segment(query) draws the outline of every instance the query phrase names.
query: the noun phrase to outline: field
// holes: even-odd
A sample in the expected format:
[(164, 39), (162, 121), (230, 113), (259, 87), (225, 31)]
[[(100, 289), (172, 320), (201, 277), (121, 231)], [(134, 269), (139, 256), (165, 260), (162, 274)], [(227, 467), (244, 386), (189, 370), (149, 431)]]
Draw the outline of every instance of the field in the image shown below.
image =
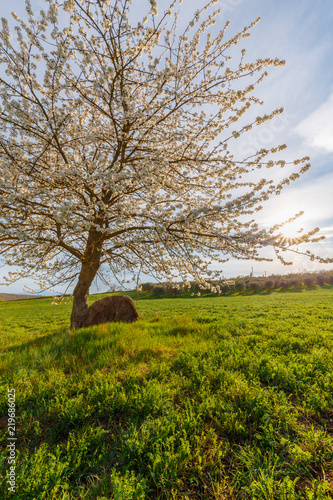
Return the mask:
[[(83, 499), (92, 500), (197, 499), (324, 500), (333, 498), (333, 287), (326, 286), (315, 290), (242, 296), (161, 299), (136, 301), (142, 319), (134, 324), (107, 324), (70, 332), (68, 328), (71, 304), (51, 305), (52, 299), (0, 303), (1, 356), (0, 361), (2, 384), (0, 413), (1, 459), (2, 478), (0, 488), (0, 498), (18, 500)], [(16, 396), (16, 493), (9, 492), (5, 474), (8, 469), (7, 388), (14, 388)], [(90, 302), (102, 297), (94, 295)]]

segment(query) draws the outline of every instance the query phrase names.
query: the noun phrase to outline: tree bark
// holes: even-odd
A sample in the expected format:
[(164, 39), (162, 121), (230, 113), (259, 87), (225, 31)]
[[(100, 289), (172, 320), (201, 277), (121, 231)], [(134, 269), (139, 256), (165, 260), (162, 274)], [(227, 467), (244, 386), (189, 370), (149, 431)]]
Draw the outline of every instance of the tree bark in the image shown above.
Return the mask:
[(100, 266), (101, 253), (102, 249), (102, 241), (99, 234), (94, 232), (89, 234), (86, 251), (82, 261), (82, 265), (78, 280), (73, 293), (73, 306), (71, 316), (71, 329), (79, 328), (83, 326), (87, 315), (89, 290)]

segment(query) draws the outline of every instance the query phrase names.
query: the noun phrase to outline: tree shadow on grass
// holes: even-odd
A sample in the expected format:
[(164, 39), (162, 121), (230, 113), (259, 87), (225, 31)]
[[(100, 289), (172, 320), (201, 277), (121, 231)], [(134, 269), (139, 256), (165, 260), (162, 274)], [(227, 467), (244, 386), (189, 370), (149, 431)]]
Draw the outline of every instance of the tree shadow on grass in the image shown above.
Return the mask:
[[(19, 345), (9, 347), (3, 350), (6, 352), (21, 352), (25, 350), (29, 350), (32, 348), (43, 348), (47, 344), (52, 343), (63, 337), (64, 341), (61, 345), (63, 349), (71, 343), (80, 343), (86, 342), (97, 336), (97, 331), (96, 327), (85, 328), (74, 330), (66, 329), (62, 329), (57, 332), (52, 333), (41, 336), (27, 342), (23, 343)], [(57, 341), (55, 344), (59, 344)]]
[(21, 344), (4, 348), (3, 351), (6, 352), (18, 352), (35, 347), (40, 347), (44, 345), (51, 340), (62, 336), (66, 333), (63, 329), (61, 331), (44, 335), (38, 337)]

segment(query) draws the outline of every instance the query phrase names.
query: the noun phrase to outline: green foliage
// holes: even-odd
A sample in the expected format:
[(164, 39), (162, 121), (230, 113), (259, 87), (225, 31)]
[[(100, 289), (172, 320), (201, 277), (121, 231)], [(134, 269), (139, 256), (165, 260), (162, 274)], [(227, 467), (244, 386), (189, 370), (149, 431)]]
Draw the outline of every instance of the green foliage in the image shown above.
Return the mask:
[(245, 283), (242, 281), (238, 281), (235, 283), (235, 287), (237, 291), (242, 292), (245, 288)]
[(265, 284), (265, 289), (266, 287), (269, 291), (270, 290), (274, 288), (274, 281), (270, 279), (266, 281)]
[(290, 280), (290, 285), (296, 289), (297, 289), (301, 288), (302, 284), (302, 282), (300, 278), (294, 278)]
[(153, 291), (153, 293), (154, 297), (159, 298), (166, 294), (166, 289), (162, 286), (155, 286), (152, 291)]
[[(17, 404), (17, 490), (14, 496), (8, 492), (5, 476), (0, 480), (0, 497), (4, 499), (27, 500), (131, 500), (187, 498), (241, 500), (308, 500), (332, 498), (333, 490), (329, 480), (333, 454), (332, 440), (333, 368), (332, 289), (328, 287), (300, 293), (255, 294), (200, 298), (196, 297), (137, 301), (141, 319), (135, 324), (108, 324), (72, 331), (66, 330), (71, 303), (51, 306), (51, 299), (4, 303), (0, 305), (2, 319), (0, 371), (2, 382), (0, 417), (7, 413), (6, 387), (15, 387)], [(0, 429), (2, 471), (7, 468), (6, 429)]]
[(322, 274), (317, 274), (319, 275), (316, 275), (315, 279), (317, 284), (321, 286), (325, 285), (326, 281), (326, 276)]
[(151, 292), (155, 286), (155, 284), (153, 283), (146, 283), (142, 284), (142, 290), (145, 291)]
[[(272, 290), (279, 290), (284, 292), (289, 291), (293, 292), (300, 291), (305, 288), (312, 288), (317, 284), (321, 286), (333, 285), (333, 276), (331, 272), (314, 272), (312, 273), (298, 274), (293, 273), (286, 275), (273, 275), (265, 279), (264, 277), (238, 278), (219, 282), (209, 281), (214, 286), (219, 285), (221, 294), (231, 294), (235, 291), (239, 293), (245, 293), (260, 292), (265, 293)], [(190, 292), (196, 294), (215, 296), (219, 294), (212, 293), (210, 289), (203, 289), (199, 283), (191, 282), (189, 290), (183, 283), (180, 283), (180, 290), (169, 283), (164, 283), (160, 284), (165, 288), (165, 294), (184, 297)], [(147, 291), (151, 291), (155, 286), (150, 283), (146, 283), (142, 285), (142, 290)]]
[(122, 475), (113, 468), (111, 475), (111, 481), (110, 483), (113, 495), (111, 496), (115, 500), (145, 500), (147, 490), (146, 485), (146, 481), (143, 479), (138, 479), (133, 471), (127, 471)]
[(182, 291), (183, 286), (182, 285), (178, 285), (174, 283), (168, 283), (166, 286), (166, 292), (171, 295), (175, 297), (180, 295)]
[(221, 289), (221, 290), (223, 294), (227, 294), (231, 289), (230, 290), (230, 285), (226, 284), (222, 284)]
[(308, 287), (311, 287), (315, 285), (316, 281), (316, 277), (313, 275), (311, 276), (306, 276), (303, 280), (304, 284)]
[(257, 281), (251, 281), (248, 286), (249, 286), (249, 289), (253, 291), (256, 291), (260, 289), (260, 283)]

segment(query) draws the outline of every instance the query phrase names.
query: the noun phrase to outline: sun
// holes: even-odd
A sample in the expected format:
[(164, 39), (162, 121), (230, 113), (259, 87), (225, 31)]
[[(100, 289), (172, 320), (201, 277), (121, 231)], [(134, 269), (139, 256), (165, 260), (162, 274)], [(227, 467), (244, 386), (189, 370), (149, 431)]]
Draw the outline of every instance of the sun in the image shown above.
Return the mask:
[[(287, 203), (282, 205), (275, 205), (274, 210), (270, 215), (269, 219), (266, 220), (265, 227), (265, 235), (281, 233), (281, 241), (282, 245), (292, 244), (293, 240), (302, 236), (306, 222), (304, 219), (304, 210), (300, 210), (299, 205)], [(273, 231), (274, 226), (278, 226), (279, 224), (283, 225)]]
[(280, 232), (282, 233), (285, 238), (289, 238), (290, 239), (301, 236), (302, 232), (303, 233), (304, 229), (302, 226), (301, 221), (297, 219), (297, 220), (294, 221), (282, 227)]

